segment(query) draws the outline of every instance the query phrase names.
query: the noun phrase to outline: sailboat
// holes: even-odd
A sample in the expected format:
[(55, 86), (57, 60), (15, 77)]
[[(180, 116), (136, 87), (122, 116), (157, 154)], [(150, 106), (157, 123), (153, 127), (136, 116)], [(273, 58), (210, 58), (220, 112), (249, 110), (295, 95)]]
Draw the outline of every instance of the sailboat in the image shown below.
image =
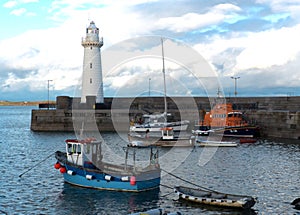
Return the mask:
[(163, 38), (161, 38), (162, 50), (162, 61), (163, 65), (162, 69), (164, 85), (164, 111), (163, 113), (153, 114), (146, 114), (142, 115), (142, 122), (140, 123), (131, 123), (130, 126), (130, 132), (138, 132), (142, 133), (149, 132), (153, 133), (155, 132), (159, 134), (161, 133), (161, 129), (166, 127), (171, 128), (174, 132), (185, 131), (186, 131), (188, 127), (190, 122), (187, 120), (178, 121), (174, 122), (167, 122), (167, 116), (171, 115), (167, 113), (166, 83), (165, 72), (164, 51), (163, 42)]

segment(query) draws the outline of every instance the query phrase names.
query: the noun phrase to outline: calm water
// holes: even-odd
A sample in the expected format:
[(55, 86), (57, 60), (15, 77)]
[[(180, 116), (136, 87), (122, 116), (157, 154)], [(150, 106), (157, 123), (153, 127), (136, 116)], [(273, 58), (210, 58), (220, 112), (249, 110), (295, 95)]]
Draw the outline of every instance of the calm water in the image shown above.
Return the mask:
[[(80, 188), (64, 184), (62, 176), (53, 166), (56, 160), (53, 156), (46, 158), (53, 153), (58, 150), (64, 150), (64, 139), (74, 137), (73, 133), (60, 133), (34, 132), (30, 131), (30, 116), (32, 107), (0, 107), (0, 122), (1, 148), (0, 167), (1, 171), (0, 214), (126, 214), (136, 211), (141, 211), (156, 208), (162, 208), (172, 211), (179, 211), (186, 214), (300, 214), (290, 203), (293, 199), (300, 197), (300, 142), (287, 143), (277, 140), (261, 140), (258, 144), (244, 145), (233, 148), (218, 148), (210, 160), (203, 166), (198, 165), (199, 158), (203, 158), (205, 152), (202, 147), (187, 153), (187, 158), (179, 162), (180, 166), (174, 165), (186, 149), (176, 149), (172, 151), (171, 159), (162, 159), (161, 167), (172, 166), (177, 167), (172, 173), (184, 179), (205, 187), (224, 192), (256, 196), (259, 200), (252, 210), (243, 212), (187, 204), (183, 202), (174, 201), (178, 198), (170, 188), (176, 185), (192, 186), (170, 175), (163, 176), (159, 190), (137, 194), (131, 193), (92, 190)], [(102, 137), (122, 156), (121, 146), (125, 144), (116, 133), (105, 133)], [(29, 168), (33, 169), (21, 177), (18, 176)], [(36, 167), (31, 168), (45, 158), (46, 160)], [(162, 151), (160, 155), (165, 156), (168, 151)]]

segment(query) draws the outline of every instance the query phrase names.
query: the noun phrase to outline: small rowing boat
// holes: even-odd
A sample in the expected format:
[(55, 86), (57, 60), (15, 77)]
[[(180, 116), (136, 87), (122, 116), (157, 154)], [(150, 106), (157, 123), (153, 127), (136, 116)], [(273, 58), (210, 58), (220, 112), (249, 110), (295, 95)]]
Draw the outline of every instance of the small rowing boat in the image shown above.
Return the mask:
[(208, 190), (197, 188), (192, 188), (181, 186), (176, 186), (174, 189), (175, 192), (179, 197), (181, 199), (192, 202), (197, 203), (214, 206), (227, 207), (237, 208), (244, 209), (248, 209), (254, 206), (257, 200), (256, 198), (250, 196), (238, 195), (229, 194), (221, 193), (216, 191)]

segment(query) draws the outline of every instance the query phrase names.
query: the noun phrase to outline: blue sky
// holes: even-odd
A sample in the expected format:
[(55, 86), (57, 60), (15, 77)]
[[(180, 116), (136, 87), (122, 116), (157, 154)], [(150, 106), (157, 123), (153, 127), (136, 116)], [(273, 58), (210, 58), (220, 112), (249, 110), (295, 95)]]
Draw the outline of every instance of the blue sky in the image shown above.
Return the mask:
[[(171, 38), (184, 44), (197, 51), (211, 66), (216, 73), (226, 96), (232, 96), (234, 92), (234, 81), (229, 77), (238, 76), (238, 96), (273, 96), (300, 95), (300, 0), (241, 0), (229, 1), (213, 0), (209, 1), (199, 0), (84, 0), (73, 1), (67, 0), (40, 1), (36, 0), (14, 0), (10, 1), (2, 1), (0, 7), (0, 23), (1, 27), (0, 42), (0, 100), (47, 100), (47, 80), (53, 80), (50, 85), (50, 94), (51, 100), (60, 95), (74, 96), (74, 90), (81, 82), (83, 54), (81, 39), (90, 20), (94, 20), (104, 40), (103, 52), (119, 42), (140, 36), (155, 35)], [(104, 96), (115, 96), (124, 82), (117, 73), (115, 77), (104, 77)], [(126, 67), (127, 80), (133, 80), (133, 70), (142, 72), (146, 69), (137, 63), (134, 68)], [(195, 88), (191, 93), (196, 96), (203, 96), (203, 91)], [(177, 93), (185, 96), (185, 91)], [(151, 85), (155, 87), (154, 78)], [(128, 90), (128, 96), (132, 95)]]

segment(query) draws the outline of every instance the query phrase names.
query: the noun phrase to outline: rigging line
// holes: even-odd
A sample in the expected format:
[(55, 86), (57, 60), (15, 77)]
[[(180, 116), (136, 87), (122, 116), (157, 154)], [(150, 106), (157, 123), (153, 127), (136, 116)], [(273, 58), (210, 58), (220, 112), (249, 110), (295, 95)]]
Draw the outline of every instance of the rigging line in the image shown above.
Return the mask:
[(174, 192), (170, 192), (166, 194), (161, 196), (163, 198), (164, 198), (172, 194), (174, 194)]
[(162, 183), (158, 184), (162, 186), (173, 190), (173, 187), (171, 187), (167, 185), (161, 184)]
[(206, 191), (211, 191), (212, 193), (213, 190), (206, 188), (194, 183), (179, 177), (180, 176), (177, 176), (163, 169), (161, 169), (161, 170), (170, 175), (178, 179), (190, 184), (200, 188), (203, 189), (208, 190)]
[(56, 153), (54, 152), (49, 155), (47, 157), (36, 164), (28, 169), (26, 171), (19, 175), (19, 177), (21, 177), (25, 174), (30, 171), (37, 166), (48, 159)]
[(164, 41), (162, 37), (161, 38), (162, 57), (162, 65), (163, 63), (162, 67), (163, 65), (162, 71), (163, 75), (164, 89), (164, 104), (165, 124), (167, 121), (167, 111), (168, 107), (167, 109), (166, 90), (166, 84), (165, 69), (165, 65), (164, 52), (164, 48), (163, 43)]

